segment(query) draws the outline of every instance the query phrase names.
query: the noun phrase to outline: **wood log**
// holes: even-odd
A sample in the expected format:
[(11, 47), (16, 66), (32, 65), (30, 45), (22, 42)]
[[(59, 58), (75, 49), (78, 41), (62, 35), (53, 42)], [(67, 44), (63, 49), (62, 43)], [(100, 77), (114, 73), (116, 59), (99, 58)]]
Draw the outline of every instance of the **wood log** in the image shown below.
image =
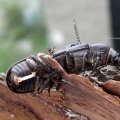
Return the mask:
[[(49, 59), (45, 61), (47, 63), (52, 66), (55, 70), (59, 72), (66, 82), (62, 87), (63, 91), (63, 93), (62, 93), (55, 91), (51, 91), (51, 96), (50, 98), (46, 90), (41, 94), (32, 96), (34, 95), (32, 93), (20, 94), (18, 94), (11, 92), (3, 81), (3, 79), (0, 85), (0, 119), (3, 120), (120, 120), (120, 100), (118, 96), (108, 93), (102, 89), (102, 88), (95, 84), (91, 82), (88, 78), (76, 75), (68, 75), (61, 67), (58, 63), (50, 58)], [(108, 86), (108, 81), (106, 85), (104, 83), (103, 87), (109, 86), (111, 85), (111, 82)], [(117, 85), (116, 81), (112, 86), (114, 89), (114, 85)], [(119, 88), (119, 86), (116, 87)]]

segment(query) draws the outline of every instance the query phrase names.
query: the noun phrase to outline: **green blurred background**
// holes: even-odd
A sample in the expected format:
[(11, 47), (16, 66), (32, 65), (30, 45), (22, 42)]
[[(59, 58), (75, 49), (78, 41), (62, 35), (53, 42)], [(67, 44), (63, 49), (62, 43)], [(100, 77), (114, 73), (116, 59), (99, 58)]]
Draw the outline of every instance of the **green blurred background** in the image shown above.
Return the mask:
[(58, 1), (54, 0), (0, 0), (0, 72), (6, 72), (11, 65), (15, 63), (19, 60), (32, 54), (36, 54), (40, 52), (46, 53), (48, 47), (53, 47), (55, 46), (57, 50), (64, 48), (68, 45), (76, 42), (76, 37), (74, 33), (74, 29), (72, 21), (74, 19), (76, 20), (81, 41), (89, 44), (102, 43), (114, 48), (120, 53), (120, 14), (119, 16), (120, 10), (120, 0), (102, 0), (98, 1), (94, 0), (70, 0), (72, 1), (66, 0), (62, 0)]
[(44, 11), (42, 5), (41, 6), (42, 2), (39, 0), (24, 1), (8, 0), (0, 0), (0, 71), (2, 72), (6, 72), (7, 69), (18, 60), (19, 60), (32, 54), (35, 54), (39, 52), (37, 51), (43, 52), (46, 48), (46, 29), (44, 17)]

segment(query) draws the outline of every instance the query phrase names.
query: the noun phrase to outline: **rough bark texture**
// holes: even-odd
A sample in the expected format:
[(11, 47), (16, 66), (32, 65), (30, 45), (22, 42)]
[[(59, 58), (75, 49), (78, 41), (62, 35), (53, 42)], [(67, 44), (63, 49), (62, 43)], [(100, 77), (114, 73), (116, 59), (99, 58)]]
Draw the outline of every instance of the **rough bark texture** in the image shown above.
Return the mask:
[[(67, 83), (62, 85), (64, 86), (62, 88), (64, 93), (63, 94), (59, 92), (53, 91), (51, 93), (51, 97), (49, 97), (47, 92), (45, 90), (43, 94), (38, 95), (34, 95), (30, 93), (28, 94), (16, 94), (10, 91), (4, 83), (4, 81), (1, 81), (0, 88), (0, 119), (3, 120), (120, 120), (120, 101), (119, 97), (111, 94), (109, 94), (102, 89), (102, 88), (91, 82), (90, 82), (88, 78), (79, 76), (77, 75), (70, 75), (66, 74), (62, 68), (54, 61), (48, 60), (50, 61), (44, 61), (49, 64), (53, 67), (53, 62), (54, 64), (54, 68), (55, 70), (60, 72), (62, 76), (66, 81)], [(111, 90), (111, 88), (120, 88), (119, 84), (119, 80), (114, 82), (111, 80), (101, 85), (108, 90)], [(116, 89), (111, 92), (117, 93), (115, 92), (117, 91), (119, 96), (119, 90)]]

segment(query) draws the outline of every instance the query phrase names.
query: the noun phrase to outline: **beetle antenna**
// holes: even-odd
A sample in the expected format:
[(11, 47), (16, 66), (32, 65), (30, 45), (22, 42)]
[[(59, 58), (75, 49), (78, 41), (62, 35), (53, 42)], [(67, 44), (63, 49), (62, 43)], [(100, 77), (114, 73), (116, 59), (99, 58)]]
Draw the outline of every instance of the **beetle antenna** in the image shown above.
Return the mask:
[(73, 18), (73, 22), (75, 33), (78, 43), (80, 43), (81, 44), (79, 35), (76, 23), (76, 22)]
[(52, 56), (54, 53), (56, 49), (55, 46), (52, 48), (49, 47), (48, 50), (49, 54)]
[(52, 56), (56, 50), (55, 44), (54, 46), (49, 44), (47, 44), (47, 48), (45, 49), (47, 49), (47, 53)]

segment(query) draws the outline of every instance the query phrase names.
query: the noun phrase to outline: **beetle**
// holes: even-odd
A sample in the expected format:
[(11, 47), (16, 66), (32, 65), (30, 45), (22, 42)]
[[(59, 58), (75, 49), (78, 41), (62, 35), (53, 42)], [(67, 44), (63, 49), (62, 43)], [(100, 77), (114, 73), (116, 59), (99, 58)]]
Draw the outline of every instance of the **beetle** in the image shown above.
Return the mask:
[[(92, 71), (91, 76), (96, 70), (101, 68), (107, 65), (111, 65), (115, 66), (120, 67), (120, 54), (117, 52), (112, 48), (103, 44), (98, 44), (90, 45), (85, 43), (81, 43), (79, 37), (76, 24), (74, 20), (75, 35), (76, 34), (78, 42), (74, 44), (72, 44), (66, 47), (66, 48), (55, 52), (54, 49), (49, 49), (49, 53), (61, 66), (68, 74), (72, 73), (76, 74), (80, 74), (86, 70), (88, 71)], [(12, 66), (10, 68), (7, 73), (6, 77), (6, 81), (8, 86), (13, 92), (20, 93), (24, 93), (38, 91), (36, 92), (41, 93), (44, 89), (48, 88), (49, 95), (50, 93), (50, 89), (54, 86), (52, 85), (56, 84), (56, 88), (58, 91), (63, 82), (61, 75), (58, 73), (47, 64), (45, 62), (41, 57), (42, 53), (38, 53), (37, 55), (33, 55), (18, 62)]]
[(120, 54), (116, 52), (113, 48), (110, 48), (110, 47), (103, 44), (95, 44), (90, 46), (90, 45), (83, 43), (81, 44), (80, 44), (73, 46), (70, 47), (65, 50), (55, 52), (53, 55), (53, 58), (57, 60), (64, 69), (69, 73), (73, 73), (78, 74), (82, 72), (82, 71), (89, 70), (93, 71), (91, 73), (95, 72), (96, 69), (99, 69), (107, 65), (111, 65), (115, 66), (119, 68), (120, 64)]
[(49, 88), (48, 89), (49, 94), (50, 92), (51, 87), (54, 85), (54, 79), (57, 79), (58, 86), (56, 88), (59, 86), (59, 79), (61, 83), (61, 77), (56, 74), (54, 70), (53, 72), (50, 67), (43, 62), (42, 59), (39, 58), (38, 55), (33, 55), (29, 57), (22, 60), (21, 60), (12, 66), (10, 68), (7, 73), (6, 78), (6, 82), (10, 90), (17, 93), (25, 93), (29, 92), (38, 91), (38, 93), (41, 93), (45, 88)]

